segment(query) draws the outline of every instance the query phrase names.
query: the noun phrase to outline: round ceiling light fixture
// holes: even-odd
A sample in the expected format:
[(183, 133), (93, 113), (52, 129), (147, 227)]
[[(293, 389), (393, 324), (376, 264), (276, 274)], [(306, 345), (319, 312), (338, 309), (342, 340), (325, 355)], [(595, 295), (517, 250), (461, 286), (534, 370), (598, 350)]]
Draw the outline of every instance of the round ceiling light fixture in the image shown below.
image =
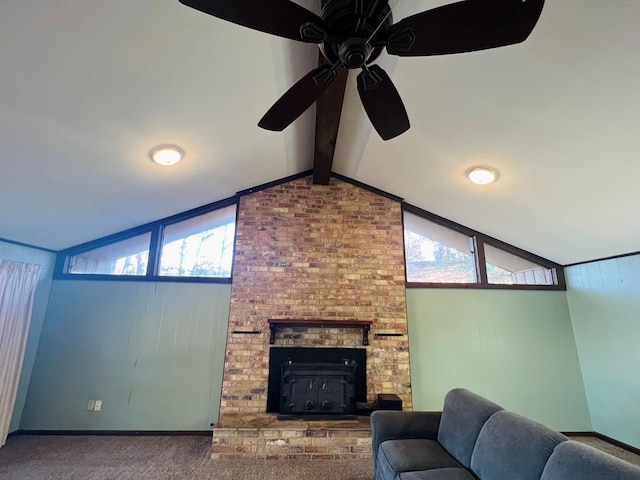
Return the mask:
[(498, 172), (493, 168), (485, 166), (474, 166), (467, 170), (466, 175), (469, 179), (472, 182), (479, 185), (486, 185), (492, 183), (496, 181), (498, 177)]
[(173, 165), (177, 163), (182, 159), (184, 155), (184, 151), (180, 147), (173, 145), (161, 145), (152, 149), (149, 154), (151, 159), (156, 163), (163, 166), (169, 166)]

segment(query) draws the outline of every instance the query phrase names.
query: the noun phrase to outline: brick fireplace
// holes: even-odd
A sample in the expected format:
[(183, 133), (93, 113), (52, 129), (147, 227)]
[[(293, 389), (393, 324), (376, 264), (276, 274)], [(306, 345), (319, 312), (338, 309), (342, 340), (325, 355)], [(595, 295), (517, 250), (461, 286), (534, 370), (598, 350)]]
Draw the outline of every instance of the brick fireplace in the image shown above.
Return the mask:
[[(379, 393), (395, 393), (402, 399), (404, 410), (412, 409), (406, 312), (404, 259), (401, 204), (399, 200), (364, 189), (343, 180), (332, 178), (329, 186), (313, 185), (309, 176), (241, 196), (238, 214), (235, 258), (219, 427), (234, 423), (233, 418), (267, 413), (267, 385), (269, 373), (269, 351), (271, 347), (366, 348), (366, 394), (371, 403)], [(369, 325), (368, 345), (363, 345), (363, 329), (356, 326), (363, 322)], [(217, 451), (251, 453), (256, 448), (235, 448)], [(231, 442), (217, 441), (214, 428), (214, 457), (217, 446), (229, 446)], [(307, 325), (287, 325), (289, 321), (314, 321)], [(270, 328), (270, 322), (288, 322), (277, 329)]]

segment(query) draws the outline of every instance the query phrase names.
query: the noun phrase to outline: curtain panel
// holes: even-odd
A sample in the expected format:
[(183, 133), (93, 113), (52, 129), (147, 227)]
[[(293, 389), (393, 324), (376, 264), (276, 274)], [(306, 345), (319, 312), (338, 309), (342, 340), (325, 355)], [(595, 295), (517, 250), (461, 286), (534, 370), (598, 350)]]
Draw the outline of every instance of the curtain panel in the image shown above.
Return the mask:
[(42, 270), (42, 266), (0, 259), (0, 447), (5, 444), (16, 398), (31, 318), (34, 296), (39, 274)]

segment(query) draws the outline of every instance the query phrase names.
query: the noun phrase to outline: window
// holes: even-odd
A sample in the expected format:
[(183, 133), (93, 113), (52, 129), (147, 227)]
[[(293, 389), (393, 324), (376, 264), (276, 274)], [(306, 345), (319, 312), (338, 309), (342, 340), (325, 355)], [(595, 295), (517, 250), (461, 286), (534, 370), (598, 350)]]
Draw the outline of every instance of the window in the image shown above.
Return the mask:
[(485, 243), (484, 247), (486, 262), (488, 282), (492, 284), (519, 285), (555, 285), (555, 276), (553, 270), (542, 266), (534, 262), (508, 252)]
[(235, 216), (236, 206), (232, 205), (212, 212), (169, 225), (164, 228), (163, 243), (161, 250), (160, 263), (158, 274), (162, 276), (203, 277), (231, 277), (231, 271), (235, 226)]
[(133, 276), (146, 275), (148, 262), (151, 233), (147, 233), (91, 250), (69, 257), (68, 273), (77, 274), (135, 275)]
[(202, 207), (156, 222), (142, 226), (60, 252), (56, 268), (56, 278), (78, 277), (83, 278), (106, 278), (110, 276), (143, 280), (174, 280), (178, 277), (195, 281), (230, 281), (232, 268), (235, 233), (235, 223), (237, 200), (233, 198)]
[(443, 283), (475, 283), (477, 279), (474, 256), (471, 249), (472, 239), (466, 235), (457, 232), (409, 213), (404, 213), (406, 271), (407, 281), (412, 282)]
[(407, 286), (454, 287), (458, 285), (467, 287), (486, 288), (542, 288), (566, 289), (562, 267), (559, 265), (437, 216), (405, 204), (404, 209), (404, 237)]

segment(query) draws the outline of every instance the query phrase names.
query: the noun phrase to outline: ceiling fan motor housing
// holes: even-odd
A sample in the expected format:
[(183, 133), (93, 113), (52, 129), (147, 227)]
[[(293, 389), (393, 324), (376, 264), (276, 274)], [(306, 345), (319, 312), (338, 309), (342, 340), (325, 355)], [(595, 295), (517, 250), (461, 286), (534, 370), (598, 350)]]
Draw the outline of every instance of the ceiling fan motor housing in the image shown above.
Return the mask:
[(381, 54), (388, 36), (388, 30), (393, 22), (390, 8), (387, 1), (375, 0), (332, 0), (322, 8), (321, 16), (323, 21), (328, 27), (329, 34), (320, 46), (322, 53), (331, 64), (339, 64), (350, 69), (360, 68), (374, 61)]

